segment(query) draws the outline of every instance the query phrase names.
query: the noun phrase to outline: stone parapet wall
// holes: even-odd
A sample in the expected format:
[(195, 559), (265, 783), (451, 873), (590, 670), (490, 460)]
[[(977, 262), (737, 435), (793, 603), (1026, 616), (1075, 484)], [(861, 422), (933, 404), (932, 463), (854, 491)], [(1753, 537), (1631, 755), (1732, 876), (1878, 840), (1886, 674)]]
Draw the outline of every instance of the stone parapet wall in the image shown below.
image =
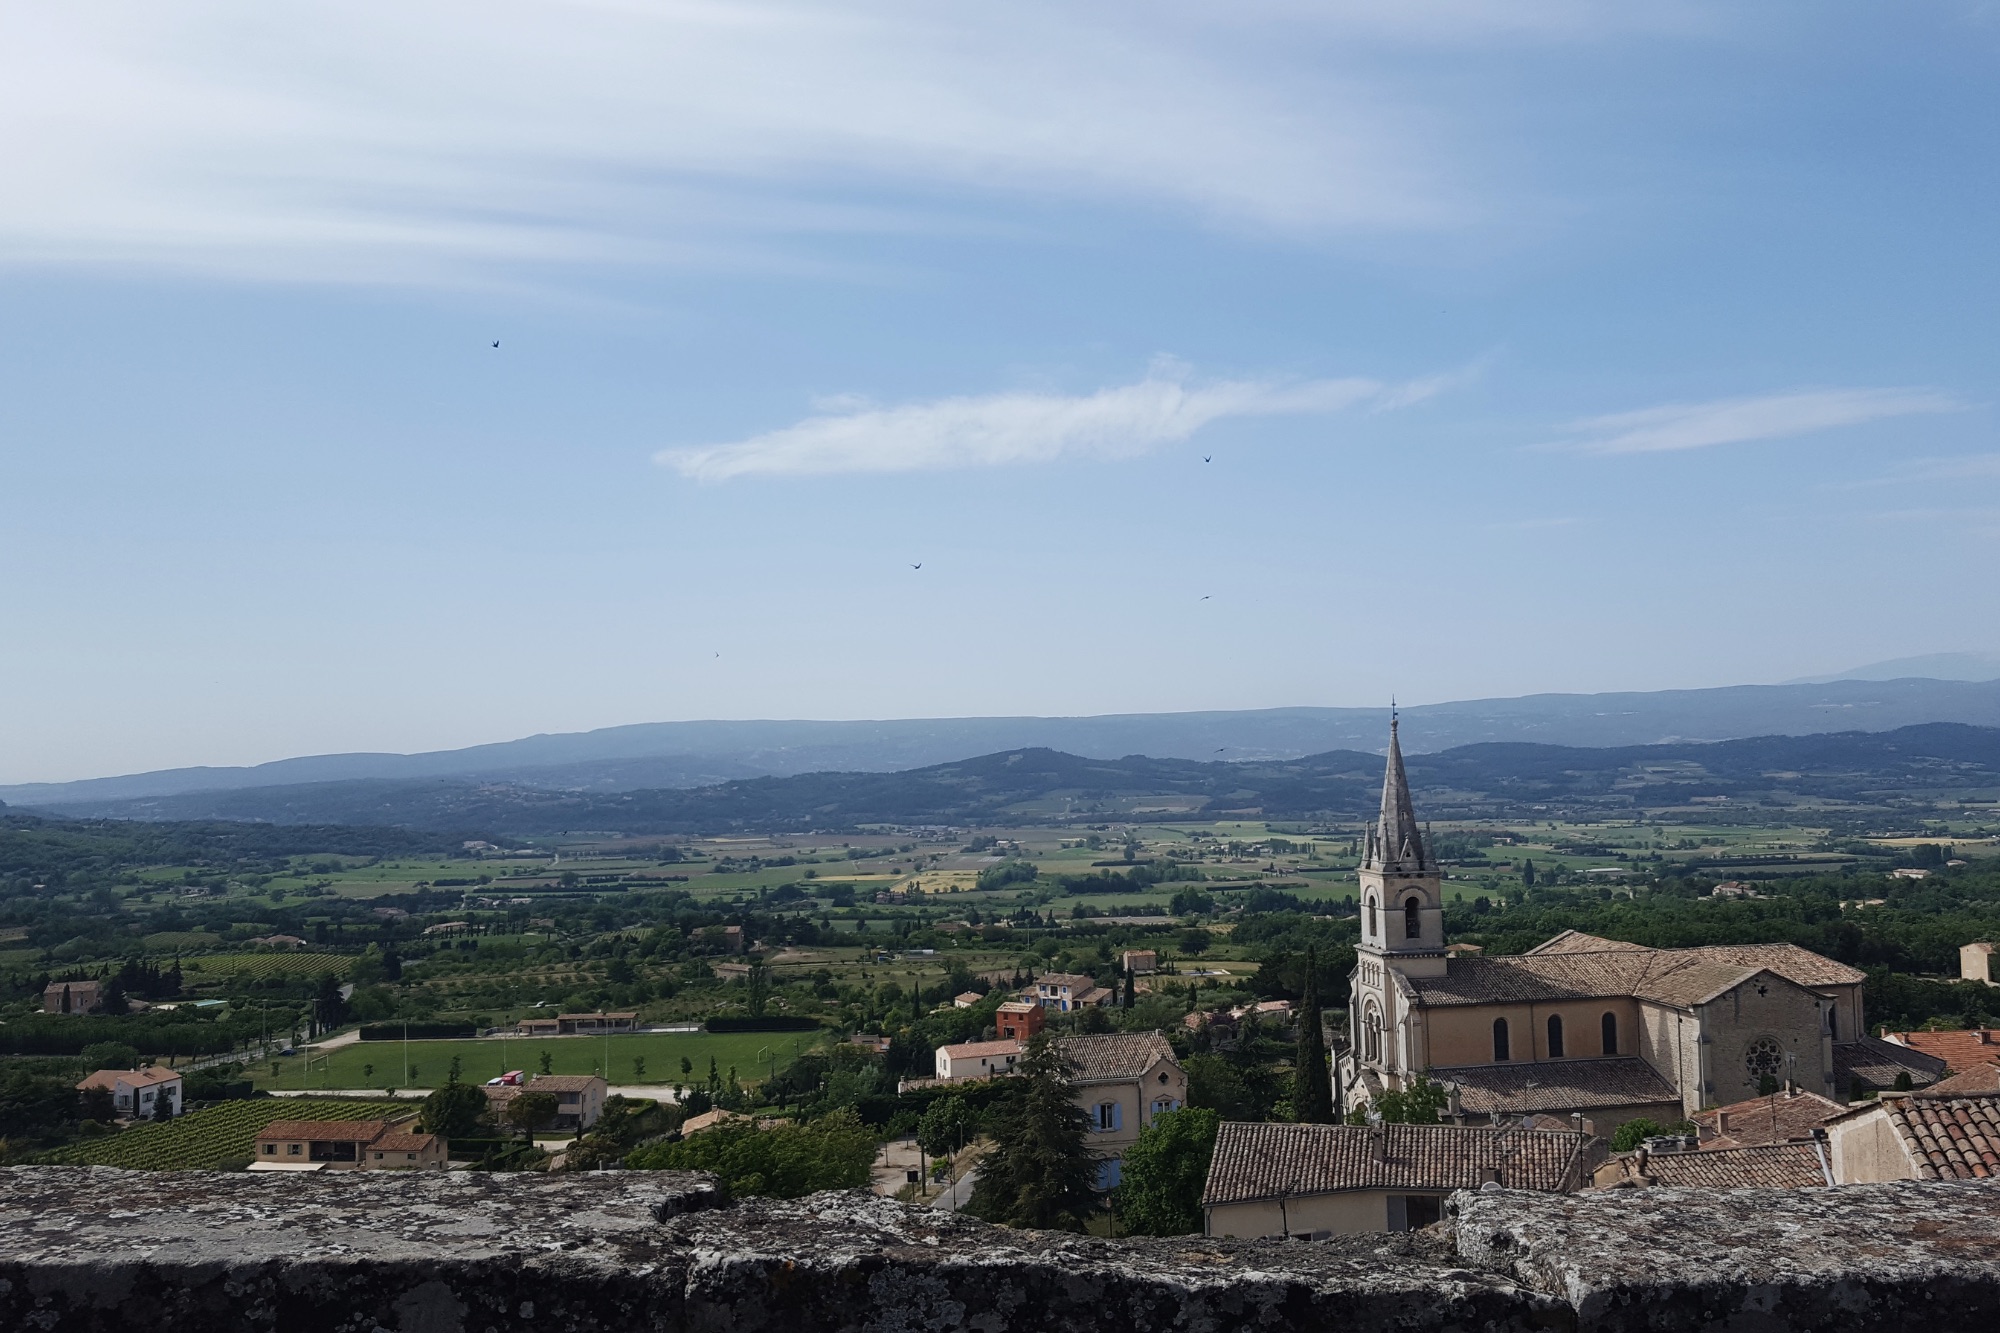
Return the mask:
[(725, 1206), (705, 1178), (663, 1172), (564, 1176), (410, 1173), (279, 1176), (123, 1172), (100, 1168), (0, 1169), (0, 1329), (104, 1333), (376, 1333), (611, 1330), (711, 1333), (974, 1330), (989, 1333), (1455, 1330), (1840, 1330), (1974, 1327), (2000, 1317), (2000, 1183), (1902, 1184), (1791, 1192), (1625, 1190), (1573, 1197), (1489, 1191), (1456, 1196), (1453, 1220), (1428, 1232), (1317, 1243), (1176, 1238), (1118, 1241), (1013, 1231), (853, 1193)]

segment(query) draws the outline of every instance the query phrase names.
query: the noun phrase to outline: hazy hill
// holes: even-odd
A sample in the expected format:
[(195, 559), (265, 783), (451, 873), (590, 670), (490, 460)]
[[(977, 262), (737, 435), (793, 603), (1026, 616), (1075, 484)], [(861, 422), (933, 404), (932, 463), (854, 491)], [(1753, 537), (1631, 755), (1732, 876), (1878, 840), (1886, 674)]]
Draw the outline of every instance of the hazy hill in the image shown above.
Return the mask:
[[(831, 772), (738, 780), (692, 789), (570, 791), (494, 782), (352, 780), (53, 807), (55, 813), (109, 818), (383, 824), (516, 835), (590, 831), (660, 834), (848, 828), (864, 824), (965, 824), (1120, 818), (1216, 817), (1232, 812), (1269, 817), (1354, 819), (1370, 813), (1378, 799), (1382, 760), (1372, 753), (1342, 749), (1297, 759), (1230, 762), (1132, 756), (1109, 761), (1031, 747), (891, 773)], [(1490, 742), (1409, 758), (1410, 776), (1428, 816), (1521, 818), (1560, 813), (1616, 813), (1687, 806), (1698, 798), (1752, 804), (1768, 801), (1876, 809), (1961, 795), (2000, 796), (2000, 729), (1933, 723), (1889, 732), (1764, 737), (1716, 743), (1592, 748)]]
[[(1287, 708), (1262, 710), (1058, 718), (972, 718), (875, 721), (705, 721), (643, 724), (419, 754), (344, 754), (287, 759), (250, 768), (190, 768), (76, 782), (0, 787), (0, 800), (23, 806), (78, 805), (207, 792), (375, 779), (403, 783), (427, 780), (499, 782), (510, 786), (603, 792), (708, 786), (735, 779), (826, 772), (891, 772), (948, 763), (968, 755), (1037, 748), (1100, 759), (1136, 754), (1183, 760), (1287, 759), (1339, 750), (1379, 751), (1386, 741), (1386, 709)], [(1881, 731), (1937, 721), (2000, 727), (2000, 682), (1899, 679), (1594, 695), (1544, 695), (1423, 705), (1405, 709), (1404, 743), (1412, 754), (1492, 741), (1607, 747), (1854, 730)]]

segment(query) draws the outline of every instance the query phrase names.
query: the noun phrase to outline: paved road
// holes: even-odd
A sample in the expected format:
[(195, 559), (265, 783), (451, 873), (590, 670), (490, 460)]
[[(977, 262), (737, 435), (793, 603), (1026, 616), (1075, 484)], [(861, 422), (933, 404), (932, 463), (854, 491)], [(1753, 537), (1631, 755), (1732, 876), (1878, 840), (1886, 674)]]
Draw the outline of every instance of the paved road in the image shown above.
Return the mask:
[(968, 1169), (957, 1181), (943, 1190), (934, 1201), (932, 1206), (946, 1211), (957, 1211), (969, 1201), (977, 1175), (977, 1167)]

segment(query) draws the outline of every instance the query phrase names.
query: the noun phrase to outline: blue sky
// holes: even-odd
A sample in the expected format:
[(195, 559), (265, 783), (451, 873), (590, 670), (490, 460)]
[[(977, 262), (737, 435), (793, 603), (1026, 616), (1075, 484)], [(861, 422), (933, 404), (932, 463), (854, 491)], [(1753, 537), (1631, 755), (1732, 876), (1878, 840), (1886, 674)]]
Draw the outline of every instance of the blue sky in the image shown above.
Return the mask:
[(342, 750), (439, 748), (547, 731), (676, 718), (1067, 713), (1373, 702), (1770, 681), (1916, 653), (2000, 649), (2000, 445), (1995, 438), (2000, 10), (1988, 4), (1801, 5), (1495, 3), (1146, 5), (363, 3), (17, 6), (0, 15), (0, 534), (9, 615), (0, 647), (0, 782)]

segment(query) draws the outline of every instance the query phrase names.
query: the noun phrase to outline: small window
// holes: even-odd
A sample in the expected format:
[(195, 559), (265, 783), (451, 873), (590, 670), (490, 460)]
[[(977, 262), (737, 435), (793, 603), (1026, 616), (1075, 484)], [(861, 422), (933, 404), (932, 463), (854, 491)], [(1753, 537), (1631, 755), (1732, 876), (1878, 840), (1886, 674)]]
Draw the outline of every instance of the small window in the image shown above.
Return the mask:
[(1371, 937), (1375, 936), (1377, 930), (1376, 903), (1372, 895), (1367, 899), (1366, 912), (1367, 917), (1366, 924), (1366, 934)]
[(375, 1160), (380, 1161), (385, 1160), (385, 1154), (381, 1152), (377, 1152), (375, 1155)]
[(1100, 1132), (1112, 1131), (1120, 1128), (1122, 1124), (1122, 1116), (1120, 1106), (1114, 1102), (1100, 1103), (1097, 1108), (1097, 1127)]
[(1505, 1018), (1497, 1018), (1492, 1025), (1493, 1041), (1493, 1058), (1495, 1062), (1507, 1062), (1510, 1058), (1510, 1046), (1508, 1022)]
[(406, 1160), (412, 1161), (416, 1160), (416, 1153), (406, 1153)]
[(287, 1155), (301, 1155), (303, 1145), (298, 1143), (291, 1143), (287, 1144)]
[(1158, 1074), (1158, 1082), (1164, 1085), (1169, 1082), (1169, 1074), (1163, 1070)]
[(1563, 1025), (1560, 1015), (1550, 1015), (1547, 1021), (1548, 1054), (1550, 1058), (1560, 1058), (1564, 1056)]
[(1406, 902), (1404, 912), (1406, 938), (1420, 938), (1422, 933), (1421, 920), (1421, 904), (1419, 898), (1412, 896)]
[(1610, 1011), (1602, 1015), (1600, 1026), (1601, 1030), (1602, 1053), (1608, 1056), (1618, 1054), (1618, 1029), (1616, 1015)]
[(277, 1150), (275, 1144), (267, 1144), (263, 1145), (263, 1154), (270, 1155), (275, 1155)]

